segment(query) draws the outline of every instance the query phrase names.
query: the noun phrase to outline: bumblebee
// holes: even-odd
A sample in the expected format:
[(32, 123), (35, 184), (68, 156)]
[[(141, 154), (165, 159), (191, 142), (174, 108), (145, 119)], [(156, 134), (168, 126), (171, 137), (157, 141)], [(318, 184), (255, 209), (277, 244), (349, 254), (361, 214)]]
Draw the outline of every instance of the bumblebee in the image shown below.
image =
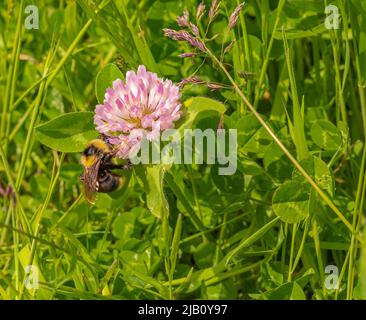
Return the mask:
[(87, 145), (82, 154), (81, 163), (84, 168), (84, 172), (81, 174), (80, 179), (83, 183), (85, 196), (90, 203), (94, 203), (95, 199), (95, 192), (104, 193), (109, 193), (114, 191), (120, 186), (120, 176), (117, 175), (111, 172), (112, 169), (130, 169), (130, 165), (122, 165), (114, 164), (112, 160), (114, 155), (113, 147), (108, 142), (101, 138), (90, 141)]

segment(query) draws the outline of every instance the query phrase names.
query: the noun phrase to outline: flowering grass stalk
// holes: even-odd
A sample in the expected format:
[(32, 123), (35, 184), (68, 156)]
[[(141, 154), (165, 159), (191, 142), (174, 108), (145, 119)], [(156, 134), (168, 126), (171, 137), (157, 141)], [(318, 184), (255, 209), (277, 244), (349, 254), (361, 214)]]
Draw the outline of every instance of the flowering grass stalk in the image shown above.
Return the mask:
[[(174, 40), (180, 41), (183, 39), (188, 42), (196, 41), (202, 44), (204, 51), (207, 55), (221, 70), (225, 75), (233, 87), (236, 93), (253, 114), (259, 122), (272, 138), (275, 143), (276, 143), (286, 156), (311, 186), (327, 204), (349, 230), (353, 230), (352, 226), (343, 214), (329, 197), (306, 171), (281, 141), (270, 127), (257, 111), (256, 109), (249, 101), (229, 72), (224, 65), (208, 47), (204, 40), (199, 36), (193, 36), (182, 30), (175, 32), (169, 31), (168, 33), (165, 28), (165, 35)], [(237, 22), (238, 16), (243, 5), (241, 3), (233, 12), (229, 19), (229, 28), (234, 27)], [(220, 3), (214, 0), (209, 12), (209, 21), (211, 21), (218, 15)], [(362, 241), (361, 235), (356, 235), (358, 240)], [(283, 6), (282, 2), (281, 6)]]

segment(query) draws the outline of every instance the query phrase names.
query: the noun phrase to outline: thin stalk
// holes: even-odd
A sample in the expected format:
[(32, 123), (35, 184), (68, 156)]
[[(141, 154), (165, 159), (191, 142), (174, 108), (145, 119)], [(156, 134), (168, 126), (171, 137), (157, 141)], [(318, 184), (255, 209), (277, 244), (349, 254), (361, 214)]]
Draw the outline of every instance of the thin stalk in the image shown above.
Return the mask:
[[(14, 264), (15, 288), (18, 294), (20, 285), (19, 282), (20, 271), (19, 252), (18, 250), (19, 246), (19, 236), (14, 230), (13, 233), (13, 246), (14, 252), (13, 250), (14, 258)], [(18, 221), (17, 217), (15, 214), (14, 206), (11, 210), (12, 220), (12, 226), (14, 227), (17, 225)], [(17, 295), (18, 299), (19, 295)]]
[(335, 292), (335, 300), (339, 299), (338, 298), (339, 291), (341, 287), (341, 283), (342, 281), (347, 268), (347, 266), (349, 262), (349, 254), (350, 252), (348, 251), (343, 265), (340, 273), (338, 279), (338, 283)]
[(291, 91), (292, 96), (293, 110), (293, 121), (289, 120), (289, 127), (292, 138), (295, 145), (298, 159), (302, 160), (309, 157), (309, 152), (306, 139), (304, 125), (304, 118), (303, 114), (304, 106), (304, 98), (300, 107), (300, 103), (297, 88), (294, 69), (292, 62), (292, 55), (288, 43), (286, 35), (284, 28), (283, 27), (282, 31), (286, 62)]
[(179, 246), (182, 230), (182, 214), (179, 214), (177, 220), (173, 237), (171, 247), (169, 259), (170, 261), (170, 272), (168, 276), (169, 278), (169, 293), (170, 299), (173, 299), (173, 291), (171, 283), (172, 282), (174, 278), (174, 274), (176, 267), (177, 257), (178, 259)]
[(355, 237), (357, 230), (357, 225), (361, 218), (362, 214), (362, 206), (360, 206), (361, 198), (364, 194), (362, 192), (366, 183), (365, 175), (366, 157), (366, 146), (364, 145), (360, 171), (358, 181), (357, 190), (354, 208), (353, 217), (353, 221), (352, 226), (353, 230), (349, 252), (348, 278), (347, 281), (347, 300), (352, 299), (353, 295), (353, 290), (355, 261), (357, 254), (356, 241)]
[(199, 216), (199, 217), (202, 222), (202, 212), (201, 207), (199, 201), (199, 199), (196, 186), (194, 179), (192, 170), (191, 166), (188, 165), (187, 167), (189, 176), (191, 181), (193, 193), (195, 201), (195, 202)]
[(338, 96), (338, 102), (340, 106), (340, 110), (342, 121), (346, 122), (347, 124), (347, 112), (344, 98), (342, 85), (339, 60), (338, 46), (334, 37), (333, 33), (331, 33), (331, 41), (333, 53), (334, 60), (334, 64), (336, 75), (335, 80), (337, 96)]
[(323, 289), (323, 295), (325, 296), (326, 293), (325, 288), (324, 270), (324, 266), (321, 251), (320, 241), (318, 231), (317, 222), (315, 216), (312, 221), (312, 228), (314, 243), (317, 260), (318, 264), (318, 268), (320, 277), (321, 285)]
[[(40, 210), (36, 214), (33, 225), (34, 225), (33, 232), (34, 236), (37, 238), (41, 219), (49, 203), (59, 177), (61, 168), (61, 165), (64, 158), (65, 154), (61, 154), (61, 159), (57, 160), (57, 155), (55, 154), (54, 162), (52, 172), (52, 176), (46, 197)], [(32, 265), (34, 259), (36, 248), (37, 241), (35, 237), (32, 241), (29, 260), (27, 265)], [(21, 288), (20, 287), (19, 297), (21, 300), (25, 286), (26, 274), (24, 277)], [(57, 164), (58, 161), (58, 167), (56, 170)]]
[[(0, 239), (0, 247), (3, 247), (5, 242), (7, 232), (7, 228), (4, 228), (2, 231)], [(8, 225), (10, 221), (11, 217), (11, 211), (10, 204), (11, 200), (9, 200), (9, 204), (8, 211), (5, 218), (5, 224)]]
[[(17, 45), (17, 49), (15, 58), (14, 65), (12, 80), (10, 94), (9, 104), (8, 108), (11, 108), (12, 105), (14, 100), (16, 88), (17, 80), (17, 75), (19, 67), (19, 57), (21, 49), (21, 36), (22, 32), (20, 32), (19, 38), (16, 40), (18, 41)], [(7, 152), (7, 139), (11, 126), (13, 112), (9, 111), (11, 112), (7, 112), (6, 118), (5, 143), (5, 152)]]
[(284, 223), (281, 225), (284, 225), (284, 240), (282, 245), (281, 256), (281, 269), (282, 273), (285, 273), (286, 254), (287, 250), (288, 232), (288, 223)]
[(228, 221), (222, 223), (216, 226), (202, 232), (199, 232), (185, 238), (180, 241), (180, 244), (191, 241), (199, 237), (200, 237), (204, 234), (212, 232), (217, 230), (224, 226), (232, 223), (238, 220), (249, 214), (247, 213), (242, 213), (244, 214), (239, 215), (232, 219)]
[(166, 174), (164, 178), (166, 183), (185, 208), (187, 213), (196, 229), (202, 232), (202, 236), (205, 241), (211, 238), (211, 236), (210, 235), (205, 233), (207, 231), (201, 220), (199, 218), (187, 199), (185, 197), (182, 191), (179, 187), (175, 182), (173, 177), (169, 174)]
[[(338, 208), (328, 196), (318, 185), (314, 180), (305, 170), (284, 145), (276, 135), (270, 127), (264, 120), (254, 107), (248, 100), (229, 73), (225, 67), (207, 47), (206, 49), (209, 56), (220, 68), (226, 76), (233, 86), (234, 90), (254, 115), (258, 121), (272, 138), (282, 151), (312, 187), (332, 210), (350, 231), (352, 231), (352, 226), (342, 213)], [(356, 235), (357, 239), (362, 242), (361, 236)]]
[[(74, 40), (69, 47), (65, 54), (56, 67), (53, 73), (46, 80), (42, 82), (40, 86), (31, 118), (30, 124), (25, 143), (22, 156), (20, 163), (18, 175), (16, 181), (16, 189), (19, 190), (21, 182), (23, 179), (25, 172), (25, 165), (29, 157), (30, 152), (32, 143), (32, 139), (35, 125), (40, 111), (41, 102), (44, 98), (43, 94), (46, 89), (51, 82), (61, 69), (74, 50), (81, 39), (91, 24), (93, 19), (89, 19), (88, 21), (80, 31)], [(47, 62), (49, 62), (51, 58), (51, 50), (46, 61), (45, 69), (43, 74), (43, 78), (47, 75), (49, 70), (49, 66)]]
[(57, 222), (52, 225), (49, 230), (49, 232), (57, 228), (63, 221), (72, 211), (84, 196), (82, 193), (81, 193), (64, 213), (57, 221)]
[[(3, 163), (4, 170), (7, 177), (8, 183), (11, 187), (15, 196), (16, 201), (16, 205), (19, 210), (20, 214), (19, 217), (21, 222), (24, 229), (24, 230), (28, 231), (30, 230), (30, 226), (26, 218), (24, 210), (21, 199), (18, 192), (15, 187), (15, 183), (13, 179), (9, 164), (6, 157), (5, 153), (3, 149), (0, 144), (0, 157)], [(12, 210), (10, 205), (8, 210)]]
[(19, 96), (19, 97), (10, 107), (10, 112), (12, 112), (24, 99), (30, 92), (44, 80), (50, 75), (48, 73), (47, 75), (41, 78), (35, 82)]
[(352, 33), (353, 45), (353, 49), (352, 51), (354, 59), (355, 68), (357, 76), (357, 80), (358, 88), (360, 99), (360, 106), (362, 118), (363, 128), (364, 139), (366, 139), (366, 106), (365, 85), (365, 80), (363, 76), (362, 76), (360, 63), (359, 59), (357, 42), (355, 33), (353, 32), (354, 28), (354, 24), (356, 23), (355, 19), (350, 19)]
[(274, 41), (274, 35), (279, 23), (281, 14), (286, 0), (280, 0), (279, 4), (277, 8), (276, 18), (271, 37), (268, 46), (261, 70), (261, 71), (255, 92), (255, 96), (253, 105), (256, 110), (259, 102), (259, 96), (264, 79), (267, 72), (268, 64), (269, 64), (270, 56)]
[[(244, 69), (250, 72), (254, 71), (252, 69), (253, 62), (252, 61), (252, 53), (250, 49), (249, 42), (249, 40), (246, 26), (246, 22), (244, 16), (244, 14), (241, 9), (240, 15), (239, 13), (240, 19), (240, 24), (242, 28), (242, 33), (244, 49), (243, 55), (243, 65)], [(247, 88), (247, 95), (250, 96), (252, 92), (252, 85), (251, 81), (248, 81)], [(239, 5), (240, 1), (238, 0), (237, 1), (237, 5)], [(244, 111), (245, 110), (240, 109), (243, 114)]]
[[(163, 255), (164, 259), (165, 271), (169, 278), (172, 273), (171, 260), (169, 259), (170, 257), (169, 253), (170, 243), (169, 223), (168, 219), (169, 211), (167, 210), (163, 210), (162, 215), (162, 220), (161, 225), (162, 231), (162, 235), (164, 239), (164, 246)], [(172, 288), (170, 285), (169, 295), (169, 299), (172, 299)]]
[[(18, 16), (16, 31), (13, 50), (12, 49), (11, 66), (9, 67), (8, 74), (6, 84), (6, 88), (3, 108), (2, 112), (0, 132), (0, 137), (4, 137), (6, 130), (6, 120), (8, 120), (8, 113), (9, 107), (12, 103), (12, 99), (14, 98), (15, 85), (16, 75), (18, 68), (20, 50), (21, 40), (20, 42), (23, 23), (23, 16), (24, 0), (21, 0)], [(5, 145), (4, 149), (5, 153), (7, 148)]]
[(15, 136), (21, 128), (29, 116), (31, 112), (35, 105), (35, 102), (34, 102), (30, 104), (25, 113), (23, 115), (19, 120), (11, 132), (8, 137), (8, 142), (13, 140)]
[(226, 228), (228, 214), (226, 213), (225, 213), (223, 218), (223, 222), (221, 225), (219, 236), (219, 239), (218, 239), (215, 251), (214, 263), (215, 265), (219, 262), (221, 247), (224, 242), (225, 241), (223, 241)]
[(293, 264), (291, 271), (293, 273), (295, 270), (299, 261), (300, 261), (301, 256), (304, 248), (305, 242), (307, 236), (310, 223), (310, 218), (308, 218), (305, 223), (304, 231), (303, 234), (299, 249)]
[(290, 256), (288, 272), (288, 277), (287, 281), (290, 282), (292, 281), (293, 260), (294, 254), (294, 250), (296, 237), (297, 227), (297, 223), (293, 224), (291, 242)]
[[(44, 90), (45, 92), (46, 84), (44, 80), (40, 86), (37, 96), (34, 103), (35, 105), (32, 115), (29, 128), (27, 133), (26, 140), (24, 145), (19, 167), (18, 172), (17, 178), (15, 184), (15, 190), (19, 191), (25, 172), (26, 163), (29, 157), (30, 152), (32, 143), (33, 132), (34, 128), (38, 115), (41, 103), (44, 97), (43, 96)], [(45, 65), (44, 74), (48, 74), (49, 63), (51, 56), (51, 50), (48, 54)]]

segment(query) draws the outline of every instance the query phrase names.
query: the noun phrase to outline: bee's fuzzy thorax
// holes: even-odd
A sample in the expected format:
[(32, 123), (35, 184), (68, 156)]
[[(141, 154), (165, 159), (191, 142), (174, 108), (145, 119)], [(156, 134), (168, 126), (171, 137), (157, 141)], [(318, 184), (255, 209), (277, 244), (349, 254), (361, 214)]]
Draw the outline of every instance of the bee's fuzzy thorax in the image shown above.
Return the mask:
[(110, 152), (110, 148), (108, 144), (104, 141), (100, 139), (94, 139), (87, 144), (81, 158), (81, 164), (85, 167), (90, 167), (95, 163), (97, 156), (96, 158), (97, 153), (101, 153), (106, 154)]
[(81, 164), (85, 167), (91, 167), (95, 161), (96, 158), (95, 155), (87, 156), (83, 155), (81, 158)]
[(104, 140), (100, 139), (95, 139), (91, 141), (90, 141), (87, 145), (84, 152), (90, 148), (93, 147), (98, 150), (102, 150), (104, 154), (110, 152), (110, 148), (108, 144)]

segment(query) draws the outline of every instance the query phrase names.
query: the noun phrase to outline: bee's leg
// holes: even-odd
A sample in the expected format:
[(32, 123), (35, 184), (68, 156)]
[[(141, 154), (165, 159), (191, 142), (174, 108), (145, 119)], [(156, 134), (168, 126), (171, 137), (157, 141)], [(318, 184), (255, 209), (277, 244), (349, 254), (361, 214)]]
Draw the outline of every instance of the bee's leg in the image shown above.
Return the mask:
[(123, 164), (118, 165), (120, 164), (106, 164), (104, 167), (109, 170), (118, 169), (128, 170), (132, 169), (132, 165), (131, 162), (129, 162), (126, 164), (121, 165)]
[(79, 177), (80, 181), (84, 182), (83, 181), (85, 180), (84, 175), (84, 173), (82, 173)]
[(127, 159), (127, 163), (124, 165), (124, 169), (129, 170), (131, 170), (133, 166), (130, 160), (131, 159)]
[(114, 157), (116, 156), (118, 149), (116, 147), (112, 146), (111, 145), (111, 149), (112, 149), (110, 153), (111, 156)]
[(98, 137), (98, 139), (100, 139), (104, 141), (105, 142), (107, 142), (107, 136), (106, 135), (101, 133)]
[(111, 154), (107, 154), (104, 156), (103, 163), (106, 167), (107, 166), (113, 164), (112, 161), (112, 156)]

